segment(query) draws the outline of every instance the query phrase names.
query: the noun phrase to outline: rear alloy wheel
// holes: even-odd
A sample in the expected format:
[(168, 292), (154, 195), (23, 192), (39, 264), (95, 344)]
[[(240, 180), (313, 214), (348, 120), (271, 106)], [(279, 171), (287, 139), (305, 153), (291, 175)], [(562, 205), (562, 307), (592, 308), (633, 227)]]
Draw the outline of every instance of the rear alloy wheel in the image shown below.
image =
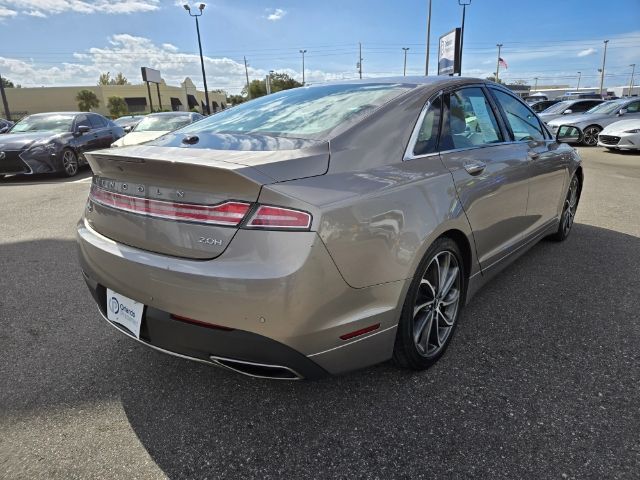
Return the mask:
[(63, 172), (65, 176), (70, 177), (74, 176), (78, 173), (79, 165), (77, 156), (72, 150), (68, 149), (64, 151), (62, 157), (62, 162)]
[(563, 211), (558, 229), (558, 230), (552, 237), (553, 240), (560, 241), (564, 241), (570, 234), (574, 221), (579, 200), (579, 195), (580, 185), (578, 177), (575, 174), (572, 178), (563, 207)]
[(398, 330), (393, 358), (395, 363), (403, 367), (419, 370), (427, 368), (437, 361), (446, 349), (453, 335), (458, 317), (461, 311), (464, 297), (465, 285), (464, 269), (459, 250), (455, 242), (447, 238), (441, 238), (434, 243), (425, 256), (408, 292)]
[(602, 129), (597, 126), (588, 126), (583, 132), (583, 144), (590, 146), (596, 146), (598, 142), (598, 136)]

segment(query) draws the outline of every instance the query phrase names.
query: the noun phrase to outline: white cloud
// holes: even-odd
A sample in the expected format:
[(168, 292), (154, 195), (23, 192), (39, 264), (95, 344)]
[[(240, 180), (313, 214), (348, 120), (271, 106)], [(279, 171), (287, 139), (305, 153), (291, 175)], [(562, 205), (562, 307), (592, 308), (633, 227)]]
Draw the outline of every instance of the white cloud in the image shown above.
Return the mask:
[(46, 18), (48, 16), (42, 12), (38, 10), (32, 10), (27, 12), (22, 12), (29, 16), (42, 18)]
[(271, 21), (277, 21), (283, 18), (287, 13), (286, 11), (280, 8), (277, 8), (273, 9), (267, 9), (268, 14), (266, 18)]
[(9, 9), (5, 7), (0, 4), (0, 21), (3, 19), (16, 16), (17, 12), (13, 10)]
[(588, 48), (583, 50), (582, 50), (576, 55), (579, 57), (583, 57), (592, 55), (596, 53), (598, 51), (594, 48)]
[(97, 13), (112, 14), (122, 14), (153, 11), (159, 9), (159, 0), (46, 0), (0, 0), (0, 18), (3, 11), (15, 12), (10, 16), (14, 16), (17, 12), (8, 9), (9, 7), (23, 9), (23, 13), (31, 16), (44, 17), (48, 15), (60, 14), (69, 12), (85, 14), (93, 14)]

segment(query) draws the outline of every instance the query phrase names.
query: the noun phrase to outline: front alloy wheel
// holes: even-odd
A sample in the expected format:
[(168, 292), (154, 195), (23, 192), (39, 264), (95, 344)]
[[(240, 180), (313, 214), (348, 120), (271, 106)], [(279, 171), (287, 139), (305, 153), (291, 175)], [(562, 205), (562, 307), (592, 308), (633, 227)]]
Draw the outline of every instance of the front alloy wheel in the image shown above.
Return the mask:
[(78, 172), (79, 165), (78, 164), (78, 160), (76, 154), (71, 150), (65, 150), (63, 153), (62, 162), (63, 170), (65, 175), (69, 177), (75, 176)]
[(583, 141), (585, 145), (592, 146), (596, 146), (598, 141), (598, 136), (602, 129), (597, 126), (590, 126), (583, 131)]
[(425, 256), (408, 292), (398, 329), (393, 357), (396, 364), (406, 368), (421, 369), (429, 367), (443, 354), (451, 339), (461, 310), (464, 297), (464, 270), (459, 250), (455, 242), (447, 238), (441, 238), (434, 243)]

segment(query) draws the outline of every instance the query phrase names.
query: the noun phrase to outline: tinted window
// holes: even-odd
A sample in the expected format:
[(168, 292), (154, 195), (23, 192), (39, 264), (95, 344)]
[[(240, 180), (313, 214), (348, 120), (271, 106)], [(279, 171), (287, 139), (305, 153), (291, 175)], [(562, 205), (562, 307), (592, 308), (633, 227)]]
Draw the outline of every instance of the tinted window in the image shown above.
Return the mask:
[(582, 112), (584, 112), (588, 110), (594, 106), (593, 102), (587, 101), (583, 101), (581, 102), (577, 102), (569, 108), (575, 113)]
[(97, 115), (88, 115), (89, 119), (93, 128), (102, 128), (106, 126), (107, 124), (105, 120), (101, 117)]
[(422, 155), (435, 152), (437, 148), (437, 143), (440, 120), (441, 112), (441, 96), (438, 96), (430, 105), (422, 121), (414, 147), (413, 152), (414, 155)]
[(269, 133), (282, 136), (309, 138), (322, 138), (340, 125), (354, 123), (365, 115), (403, 93), (409, 90), (410, 86), (399, 84), (359, 84), (338, 84), (296, 88), (261, 97), (216, 114), (183, 129), (184, 133)]
[(494, 114), (481, 88), (466, 88), (451, 93), (445, 96), (443, 114), (442, 131), (439, 148), (441, 151), (455, 149), (468, 148), (501, 142), (503, 139)]
[(507, 121), (516, 141), (524, 141), (533, 140), (540, 141), (546, 139), (542, 128), (535, 114), (524, 104), (511, 95), (498, 90), (492, 89), (506, 116)]
[(640, 110), (640, 102), (631, 102), (626, 108), (628, 113), (638, 113)]
[(86, 126), (92, 128), (92, 126), (89, 120), (87, 115), (82, 114), (77, 116), (75, 122), (76, 120), (76, 128), (79, 126)]

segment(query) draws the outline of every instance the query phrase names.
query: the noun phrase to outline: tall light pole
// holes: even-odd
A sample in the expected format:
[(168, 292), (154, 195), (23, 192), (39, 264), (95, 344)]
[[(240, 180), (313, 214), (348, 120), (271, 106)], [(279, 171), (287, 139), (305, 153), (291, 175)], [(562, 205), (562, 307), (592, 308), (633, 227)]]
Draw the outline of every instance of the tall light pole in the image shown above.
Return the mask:
[(250, 85), (248, 73), (248, 66), (246, 58), (246, 56), (244, 56), (243, 59), (244, 59), (245, 73), (246, 78), (247, 94), (247, 98), (250, 99), (251, 99)]
[(406, 76), (407, 55), (409, 48), (410, 47), (402, 47), (402, 49), (404, 52), (404, 61), (403, 76)]
[(471, 0), (458, 0), (459, 5), (463, 6), (462, 22), (461, 27), (460, 52), (459, 50), (459, 70), (460, 68), (459, 76), (461, 76), (462, 68), (462, 62), (463, 48), (464, 38), (465, 22), (466, 6), (471, 4)]
[(189, 13), (189, 15), (195, 18), (197, 33), (199, 49), (201, 66), (204, 86), (205, 93), (206, 109), (207, 114), (210, 115), (211, 111), (211, 106), (209, 100), (208, 90), (205, 71), (201, 42), (198, 17), (202, 16), (205, 5), (204, 3), (200, 3), (198, 7), (199, 13), (195, 15), (188, 4), (183, 5), (184, 9)]
[(496, 83), (499, 83), (499, 74), (501, 49), (503, 45), (504, 44), (497, 44), (498, 50), (497, 60), (496, 75), (495, 77)]
[(432, 0), (429, 0), (428, 5), (427, 28), (426, 51), (425, 77), (429, 75), (429, 66), (430, 44), (430, 36), (431, 20), (432, 4)]
[(357, 66), (359, 73), (359, 78), (362, 79), (362, 45), (360, 41), (359, 44), (359, 60), (357, 64)]
[(630, 64), (631, 68), (632, 67), (631, 79), (630, 77), (629, 91), (628, 96), (631, 97), (633, 88), (634, 78), (635, 68), (636, 64)]
[(580, 71), (576, 72), (578, 73), (578, 77), (577, 86), (576, 90), (578, 91), (580, 87), (581, 73)]
[(534, 77), (535, 82), (534, 85), (534, 91), (537, 91), (538, 77)]
[(305, 82), (305, 54), (307, 51), (306, 49), (302, 49), (298, 51), (302, 54), (302, 83), (304, 86)]
[(607, 43), (608, 45), (609, 40), (605, 40), (604, 43), (603, 61), (602, 66), (601, 72), (600, 87), (599, 91), (601, 96), (602, 96), (603, 92), (604, 82), (605, 69), (606, 61)]

